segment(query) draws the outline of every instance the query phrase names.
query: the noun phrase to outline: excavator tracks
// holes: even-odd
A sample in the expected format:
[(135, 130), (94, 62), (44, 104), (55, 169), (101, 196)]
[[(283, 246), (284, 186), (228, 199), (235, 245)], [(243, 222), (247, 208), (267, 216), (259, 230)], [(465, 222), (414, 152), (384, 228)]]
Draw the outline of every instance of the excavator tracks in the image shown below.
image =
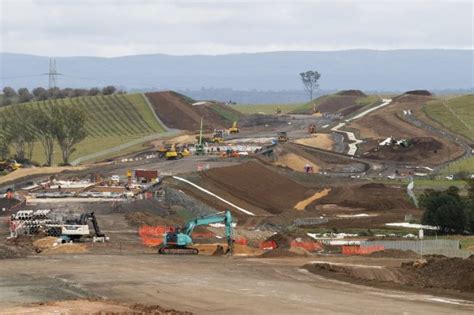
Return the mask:
[(196, 248), (192, 248), (184, 247), (186, 248), (174, 247), (161, 247), (158, 252), (159, 254), (168, 255), (197, 255), (199, 252), (200, 251)]

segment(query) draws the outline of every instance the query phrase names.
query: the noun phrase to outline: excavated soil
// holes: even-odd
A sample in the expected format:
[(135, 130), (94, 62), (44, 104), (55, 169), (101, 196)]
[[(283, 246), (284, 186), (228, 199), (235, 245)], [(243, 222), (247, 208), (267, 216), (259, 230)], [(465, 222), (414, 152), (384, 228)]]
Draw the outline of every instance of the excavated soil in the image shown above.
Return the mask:
[(324, 113), (329, 113), (334, 114), (346, 110), (346, 115), (360, 108), (360, 106), (356, 102), (358, 96), (353, 96), (341, 95), (336, 97), (330, 97), (322, 102), (318, 107), (319, 112)]
[(305, 145), (307, 146), (321, 149), (331, 151), (333, 146), (334, 142), (330, 134), (314, 134), (310, 136), (311, 137), (298, 139), (294, 141), (295, 143)]
[(428, 292), (434, 292), (474, 300), (474, 258), (467, 259), (440, 257), (432, 257), (427, 259), (421, 259), (410, 262), (403, 263), (398, 267), (387, 267), (322, 263), (308, 264), (303, 267), (309, 271), (319, 275), (345, 281), (366, 285), (379, 287), (413, 291), (418, 291), (421, 289)]
[(301, 172), (305, 172), (304, 166), (308, 165), (312, 165), (313, 169), (314, 172), (318, 172), (320, 168), (312, 162), (296, 154), (292, 153), (289, 153), (279, 156), (278, 160), (274, 163), (275, 165), (287, 167), (295, 171)]
[[(347, 127), (356, 130), (359, 138), (366, 141), (359, 150), (361, 155), (368, 155), (378, 159), (393, 160), (400, 161), (428, 166), (435, 166), (450, 159), (454, 159), (460, 156), (464, 153), (464, 149), (459, 145), (451, 142), (435, 133), (414, 126), (407, 121), (403, 111), (411, 110), (412, 114), (417, 117), (423, 109), (424, 104), (434, 98), (429, 96), (405, 94), (396, 97), (392, 99), (392, 103), (365, 116), (350, 123)], [(378, 145), (378, 142), (392, 136), (394, 139), (406, 139), (416, 141), (413, 145), (408, 148), (399, 148), (396, 150), (389, 148), (383, 148), (378, 152), (374, 152)]]
[(335, 204), (344, 207), (367, 211), (377, 211), (404, 210), (413, 209), (413, 205), (407, 200), (405, 189), (393, 187), (388, 187), (382, 184), (365, 184), (361, 185), (349, 185), (334, 187), (327, 196), (315, 201), (314, 205)]
[(208, 185), (224, 190), (233, 196), (237, 198), (273, 214), (278, 214), (288, 210), (292, 210), (296, 203), (307, 198), (316, 192), (280, 174), (257, 162), (252, 161), (240, 165), (221, 168), (212, 169), (203, 173), (202, 180)]
[[(408, 162), (420, 159), (428, 159), (438, 155), (438, 151), (443, 150), (443, 144), (432, 137), (428, 137), (424, 138), (413, 138), (409, 147), (387, 146), (382, 146), (376, 151), (373, 149), (367, 152), (364, 156), (367, 158), (378, 160), (402, 162)], [(369, 148), (375, 146), (377, 141), (369, 142), (365, 143), (363, 147)]]
[(297, 210), (303, 210), (310, 204), (315, 201), (328, 195), (328, 194), (331, 190), (330, 188), (326, 188), (321, 191), (317, 192), (312, 196), (308, 198), (297, 203), (294, 208)]
[(289, 249), (285, 248), (278, 248), (271, 250), (268, 251), (259, 256), (261, 258), (271, 258), (290, 257), (309, 257), (313, 256), (311, 253), (306, 250), (302, 248), (296, 247), (290, 247)]
[(415, 252), (410, 250), (403, 251), (405, 250), (390, 249), (386, 249), (382, 251), (377, 251), (372, 253), (368, 255), (368, 257), (385, 258), (416, 258), (420, 256)]
[(15, 307), (1, 310), (7, 314), (107, 314), (120, 315), (143, 314), (170, 315), (191, 315), (191, 312), (184, 312), (171, 309), (166, 309), (156, 305), (128, 304), (119, 301), (95, 299), (92, 298), (88, 299), (83, 299), (63, 301), (58, 301), (43, 303), (36, 303), (28, 305)]
[[(155, 112), (167, 127), (172, 128), (195, 131), (200, 129), (201, 116), (203, 119), (204, 130), (212, 130), (216, 128), (224, 128), (229, 127), (231, 122), (217, 112), (222, 111), (233, 113), (231, 114), (237, 117), (241, 117), (241, 113), (225, 105), (217, 104), (207, 104), (194, 106), (183, 96), (177, 93), (170, 91), (163, 92), (147, 93), (145, 95), (149, 100)], [(210, 107), (217, 107), (215, 110)]]

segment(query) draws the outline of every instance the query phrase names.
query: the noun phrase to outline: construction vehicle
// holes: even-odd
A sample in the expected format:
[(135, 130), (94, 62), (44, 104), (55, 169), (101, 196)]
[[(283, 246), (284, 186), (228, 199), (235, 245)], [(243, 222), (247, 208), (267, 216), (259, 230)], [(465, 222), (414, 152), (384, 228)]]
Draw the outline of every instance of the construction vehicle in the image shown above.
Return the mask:
[(163, 242), (159, 250), (159, 254), (187, 254), (196, 255), (200, 252), (197, 248), (189, 247), (194, 243), (191, 236), (195, 227), (205, 225), (216, 223), (224, 223), (225, 227), (225, 233), (228, 247), (227, 250), (227, 254), (233, 254), (233, 235), (232, 216), (230, 211), (227, 210), (213, 215), (204, 216), (188, 221), (184, 227), (176, 229), (174, 232), (169, 232), (165, 234)]
[(200, 128), (200, 132), (198, 142), (195, 146), (195, 154), (198, 155), (204, 155), (205, 153), (203, 141), (203, 119), (201, 118)]
[[(100, 230), (94, 212), (87, 212), (82, 214), (78, 217), (57, 218), (49, 208), (43, 210), (21, 210), (16, 213), (11, 215), (10, 222), (10, 233), (11, 237), (17, 237), (20, 235), (31, 235), (43, 233), (50, 236), (62, 237), (63, 239), (78, 240), (92, 237), (94, 242), (103, 242), (109, 239)], [(92, 234), (89, 225), (90, 220), (93, 226), (94, 231)]]
[[(94, 212), (87, 212), (80, 215), (79, 219), (66, 219), (62, 225), (60, 226), (61, 230), (61, 236), (66, 237), (74, 241), (76, 241), (84, 238), (88, 238), (92, 236), (94, 242), (104, 242), (108, 240), (104, 233), (101, 232), (95, 216)], [(92, 234), (89, 225), (89, 221), (91, 221), (93, 226), (94, 231)]]
[(223, 143), (224, 141), (224, 136), (225, 130), (223, 130), (215, 129), (211, 141), (214, 143)]
[(15, 160), (12, 159), (8, 160), (0, 161), (0, 171), (4, 171), (11, 172), (16, 170), (22, 167), (22, 164), (19, 163)]
[(232, 127), (228, 129), (229, 134), (238, 133), (239, 133), (239, 128), (237, 126), (237, 121), (234, 121)]
[(309, 134), (315, 134), (316, 132), (316, 125), (314, 124), (310, 124), (307, 129)]
[(288, 141), (289, 140), (287, 134), (287, 133), (282, 131), (278, 133), (278, 142), (280, 143), (284, 143)]

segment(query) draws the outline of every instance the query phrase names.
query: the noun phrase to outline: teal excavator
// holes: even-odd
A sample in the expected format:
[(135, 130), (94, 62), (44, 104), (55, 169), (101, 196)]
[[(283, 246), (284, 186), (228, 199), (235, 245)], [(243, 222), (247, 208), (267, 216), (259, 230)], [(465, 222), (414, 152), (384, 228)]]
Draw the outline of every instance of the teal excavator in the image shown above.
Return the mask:
[(183, 228), (179, 228), (172, 232), (166, 233), (164, 239), (163, 243), (159, 250), (159, 254), (171, 254), (185, 255), (187, 254), (196, 255), (200, 252), (197, 248), (189, 247), (194, 243), (191, 236), (195, 227), (205, 225), (216, 223), (224, 223), (225, 227), (225, 233), (228, 247), (226, 253), (232, 255), (233, 251), (233, 237), (232, 216), (230, 211), (226, 209), (226, 211), (211, 215), (199, 217), (187, 222)]

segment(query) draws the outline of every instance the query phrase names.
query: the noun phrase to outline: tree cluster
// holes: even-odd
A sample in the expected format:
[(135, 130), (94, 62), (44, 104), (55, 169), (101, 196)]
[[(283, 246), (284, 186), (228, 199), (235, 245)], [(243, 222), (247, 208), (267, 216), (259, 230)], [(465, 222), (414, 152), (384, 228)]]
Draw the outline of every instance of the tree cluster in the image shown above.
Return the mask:
[(465, 233), (474, 234), (474, 179), (467, 180), (467, 188), (468, 194), (465, 198), (459, 194), (459, 188), (453, 186), (444, 191), (427, 190), (420, 196), (420, 206), (425, 209), (421, 223), (439, 227), (443, 233)]
[(53, 88), (47, 89), (40, 87), (34, 88), (31, 92), (26, 88), (20, 88), (16, 91), (11, 87), (3, 87), (3, 97), (0, 106), (5, 106), (20, 103), (35, 101), (42, 101), (52, 99), (72, 98), (74, 97), (104, 95), (121, 94), (126, 93), (122, 90), (118, 90), (115, 86), (107, 86), (100, 89), (96, 87), (88, 89), (80, 89), (66, 88), (62, 89), (58, 88)]
[(61, 150), (62, 156), (63, 164), (69, 164), (70, 156), (75, 151), (74, 147), (86, 137), (85, 124), (85, 115), (83, 111), (73, 106), (59, 106), (43, 109), (32, 108), (24, 106), (13, 106), (3, 110), (0, 119), (0, 158), (5, 159), (11, 156), (20, 162), (31, 162), (35, 142), (39, 142), (43, 145), (47, 167), (53, 164), (54, 146), (56, 142)]

